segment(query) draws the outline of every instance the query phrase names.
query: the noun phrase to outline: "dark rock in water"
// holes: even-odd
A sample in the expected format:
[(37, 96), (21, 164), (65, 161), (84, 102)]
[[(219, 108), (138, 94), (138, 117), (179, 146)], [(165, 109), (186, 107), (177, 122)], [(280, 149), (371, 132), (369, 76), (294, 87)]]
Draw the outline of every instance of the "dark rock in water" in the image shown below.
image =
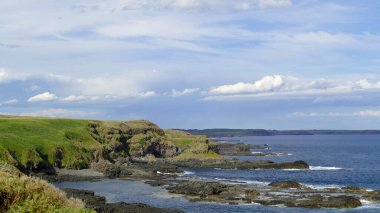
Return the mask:
[(302, 201), (297, 201), (298, 203), (297, 207), (314, 208), (354, 208), (358, 207), (362, 205), (359, 198), (351, 196), (346, 196), (342, 195), (344, 196), (334, 196), (325, 198), (311, 199), (310, 202), (300, 200)]
[(100, 213), (139, 213), (182, 213), (183, 211), (169, 209), (159, 208), (153, 207), (146, 204), (136, 203), (126, 203), (122, 202), (114, 203), (106, 203), (105, 197), (95, 195), (93, 191), (74, 189), (63, 189), (66, 193), (68, 197), (72, 197), (77, 198), (83, 200), (87, 208), (91, 208)]
[(376, 191), (372, 191), (368, 192), (366, 196), (364, 197), (367, 199), (373, 201), (380, 201), (380, 190), (374, 190)]
[(202, 197), (209, 195), (215, 195), (227, 190), (228, 186), (227, 185), (215, 182), (204, 182), (194, 181), (190, 181), (188, 182), (180, 183), (177, 185), (166, 188), (168, 189), (170, 193), (180, 194), (191, 195), (198, 195)]
[(273, 182), (269, 184), (269, 186), (281, 188), (294, 188), (298, 189), (302, 188), (302, 185), (296, 181), (294, 180), (291, 180), (287, 181), (283, 181)]
[(238, 169), (242, 170), (251, 169), (309, 169), (309, 165), (303, 161), (288, 162), (280, 163), (276, 163), (272, 161), (242, 161), (238, 159), (220, 158), (222, 159), (188, 159), (173, 161), (172, 163), (180, 167), (187, 168), (209, 168), (232, 169)]
[(96, 208), (102, 205), (105, 205), (106, 201), (105, 197), (101, 196), (96, 196), (94, 192), (93, 191), (76, 189), (63, 189), (64, 193), (65, 191), (67, 195), (67, 197), (72, 197), (77, 198), (83, 200), (86, 205), (86, 207), (91, 208)]
[(246, 200), (252, 202), (250, 201), (255, 200), (259, 195), (260, 197), (260, 193), (257, 191), (253, 189), (249, 189), (251, 190), (246, 190), (245, 192), (245, 196)]
[(342, 191), (343, 190), (348, 193), (361, 193), (366, 192), (366, 189), (361, 187), (351, 186), (345, 186), (347, 187), (342, 187)]
[(168, 182), (163, 180), (154, 180), (150, 181), (147, 181), (143, 183), (148, 184), (154, 187), (163, 186), (168, 185)]
[(263, 144), (265, 145), (252, 145), (251, 148), (254, 149), (270, 149), (269, 145), (267, 144)]
[(269, 199), (257, 200), (259, 199), (254, 200), (254, 202), (259, 203), (263, 205), (284, 205), (288, 207), (314, 208), (354, 208), (358, 207), (362, 205), (359, 198), (351, 196), (338, 196), (324, 197), (320, 195), (314, 195), (304, 199), (286, 199), (288, 198), (280, 199), (274, 199), (276, 200)]

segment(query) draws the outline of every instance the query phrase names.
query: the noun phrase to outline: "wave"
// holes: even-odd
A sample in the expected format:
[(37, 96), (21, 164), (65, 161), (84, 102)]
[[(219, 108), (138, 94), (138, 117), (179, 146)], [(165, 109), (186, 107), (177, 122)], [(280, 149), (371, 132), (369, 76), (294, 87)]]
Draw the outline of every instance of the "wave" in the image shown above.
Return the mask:
[(344, 168), (337, 167), (333, 167), (317, 166), (310, 166), (310, 170), (318, 171), (329, 170), (344, 170)]
[(283, 171), (307, 171), (311, 170), (312, 171), (328, 171), (332, 170), (330, 171), (337, 170), (349, 170), (349, 169), (338, 167), (333, 167), (317, 166), (309, 166), (309, 169), (280, 169)]
[(196, 173), (189, 171), (185, 171), (184, 170), (183, 175), (192, 175)]
[(357, 208), (360, 209), (378, 209), (380, 208), (380, 204), (376, 202), (366, 200), (362, 199), (360, 200), (363, 206)]
[[(259, 155), (263, 154), (263, 156), (270, 156), (268, 157), (275, 156), (290, 156), (294, 154), (289, 153), (273, 152), (250, 152), (254, 155)], [(264, 155), (265, 154), (267, 155)]]
[(308, 184), (304, 184), (304, 185), (313, 189), (321, 189), (319, 190), (327, 189), (336, 188), (340, 188), (343, 186), (337, 185), (316, 185)]
[(262, 185), (266, 185), (270, 184), (270, 182), (260, 181), (249, 180), (233, 179), (234, 180), (228, 179), (218, 178), (214, 178), (215, 180), (228, 183), (237, 184), (247, 184)]

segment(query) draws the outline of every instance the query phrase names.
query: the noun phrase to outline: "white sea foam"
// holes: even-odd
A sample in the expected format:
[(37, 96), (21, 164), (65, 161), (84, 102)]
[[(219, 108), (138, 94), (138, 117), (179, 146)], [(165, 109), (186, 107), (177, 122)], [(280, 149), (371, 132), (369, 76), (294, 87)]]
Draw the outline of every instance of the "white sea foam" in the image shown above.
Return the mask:
[(158, 174), (162, 174), (169, 175), (173, 173), (166, 173), (158, 171), (156, 173)]
[(280, 170), (287, 171), (304, 171), (307, 169), (282, 169)]
[(370, 201), (362, 199), (360, 200), (363, 206), (357, 208), (360, 209), (364, 209), (362, 208), (369, 209), (380, 209), (380, 204), (375, 202)]
[(192, 175), (196, 173), (189, 171), (184, 171), (183, 175)]
[(215, 178), (215, 180), (232, 184), (245, 184), (262, 185), (267, 185), (271, 182), (258, 181), (250, 180), (252, 181), (248, 180), (244, 180), (236, 179), (233, 180), (220, 178)]
[(320, 171), (327, 170), (344, 170), (344, 168), (337, 167), (333, 167), (317, 166), (310, 166), (310, 170)]
[(340, 188), (343, 186), (335, 185), (318, 185), (304, 184), (304, 185), (313, 189), (321, 189), (319, 190), (327, 189), (336, 188)]

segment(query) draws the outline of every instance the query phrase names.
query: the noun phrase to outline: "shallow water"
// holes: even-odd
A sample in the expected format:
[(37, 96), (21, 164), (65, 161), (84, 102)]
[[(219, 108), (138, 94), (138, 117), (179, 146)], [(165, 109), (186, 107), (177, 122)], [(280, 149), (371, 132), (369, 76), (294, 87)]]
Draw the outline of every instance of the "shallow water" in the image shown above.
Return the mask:
[[(291, 153), (293, 155), (285, 156), (261, 157), (237, 157), (250, 160), (261, 159), (267, 159), (277, 161), (285, 161), (304, 160), (312, 166), (310, 171), (306, 170), (231, 170), (209, 169), (186, 169), (185, 177), (198, 177), (206, 179), (234, 181), (238, 180), (258, 184), (266, 184), (273, 181), (294, 179), (314, 187), (343, 186), (351, 185), (360, 186), (372, 189), (380, 189), (380, 139), (380, 135), (315, 135), (311, 136), (292, 136), (246, 137), (236, 138), (246, 143), (257, 144), (270, 144), (271, 150), (251, 150), (257, 152), (262, 151)], [(140, 181), (131, 181), (114, 179), (97, 182), (87, 182), (59, 183), (57, 187), (87, 189), (92, 190), (99, 194), (106, 196), (108, 202), (116, 202), (121, 201), (146, 203), (158, 207), (182, 209), (188, 212), (284, 212), (380, 212), (380, 206), (364, 202), (364, 206), (356, 209), (346, 210), (322, 209), (317, 210), (280, 207), (272, 207), (257, 205), (241, 205), (237, 206), (206, 203), (198, 203), (190, 202), (180, 196), (170, 195), (161, 187), (152, 187)]]

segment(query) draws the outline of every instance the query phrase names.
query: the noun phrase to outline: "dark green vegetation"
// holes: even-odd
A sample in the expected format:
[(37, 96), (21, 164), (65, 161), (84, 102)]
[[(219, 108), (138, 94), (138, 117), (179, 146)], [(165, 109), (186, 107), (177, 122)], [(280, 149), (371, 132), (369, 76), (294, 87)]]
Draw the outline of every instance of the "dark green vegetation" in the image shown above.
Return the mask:
[(183, 130), (185, 131), (194, 134), (206, 135), (210, 137), (228, 137), (251, 136), (264, 136), (287, 135), (313, 135), (334, 134), (380, 134), (380, 130), (276, 130), (254, 129), (207, 129), (201, 130), (195, 129)]

